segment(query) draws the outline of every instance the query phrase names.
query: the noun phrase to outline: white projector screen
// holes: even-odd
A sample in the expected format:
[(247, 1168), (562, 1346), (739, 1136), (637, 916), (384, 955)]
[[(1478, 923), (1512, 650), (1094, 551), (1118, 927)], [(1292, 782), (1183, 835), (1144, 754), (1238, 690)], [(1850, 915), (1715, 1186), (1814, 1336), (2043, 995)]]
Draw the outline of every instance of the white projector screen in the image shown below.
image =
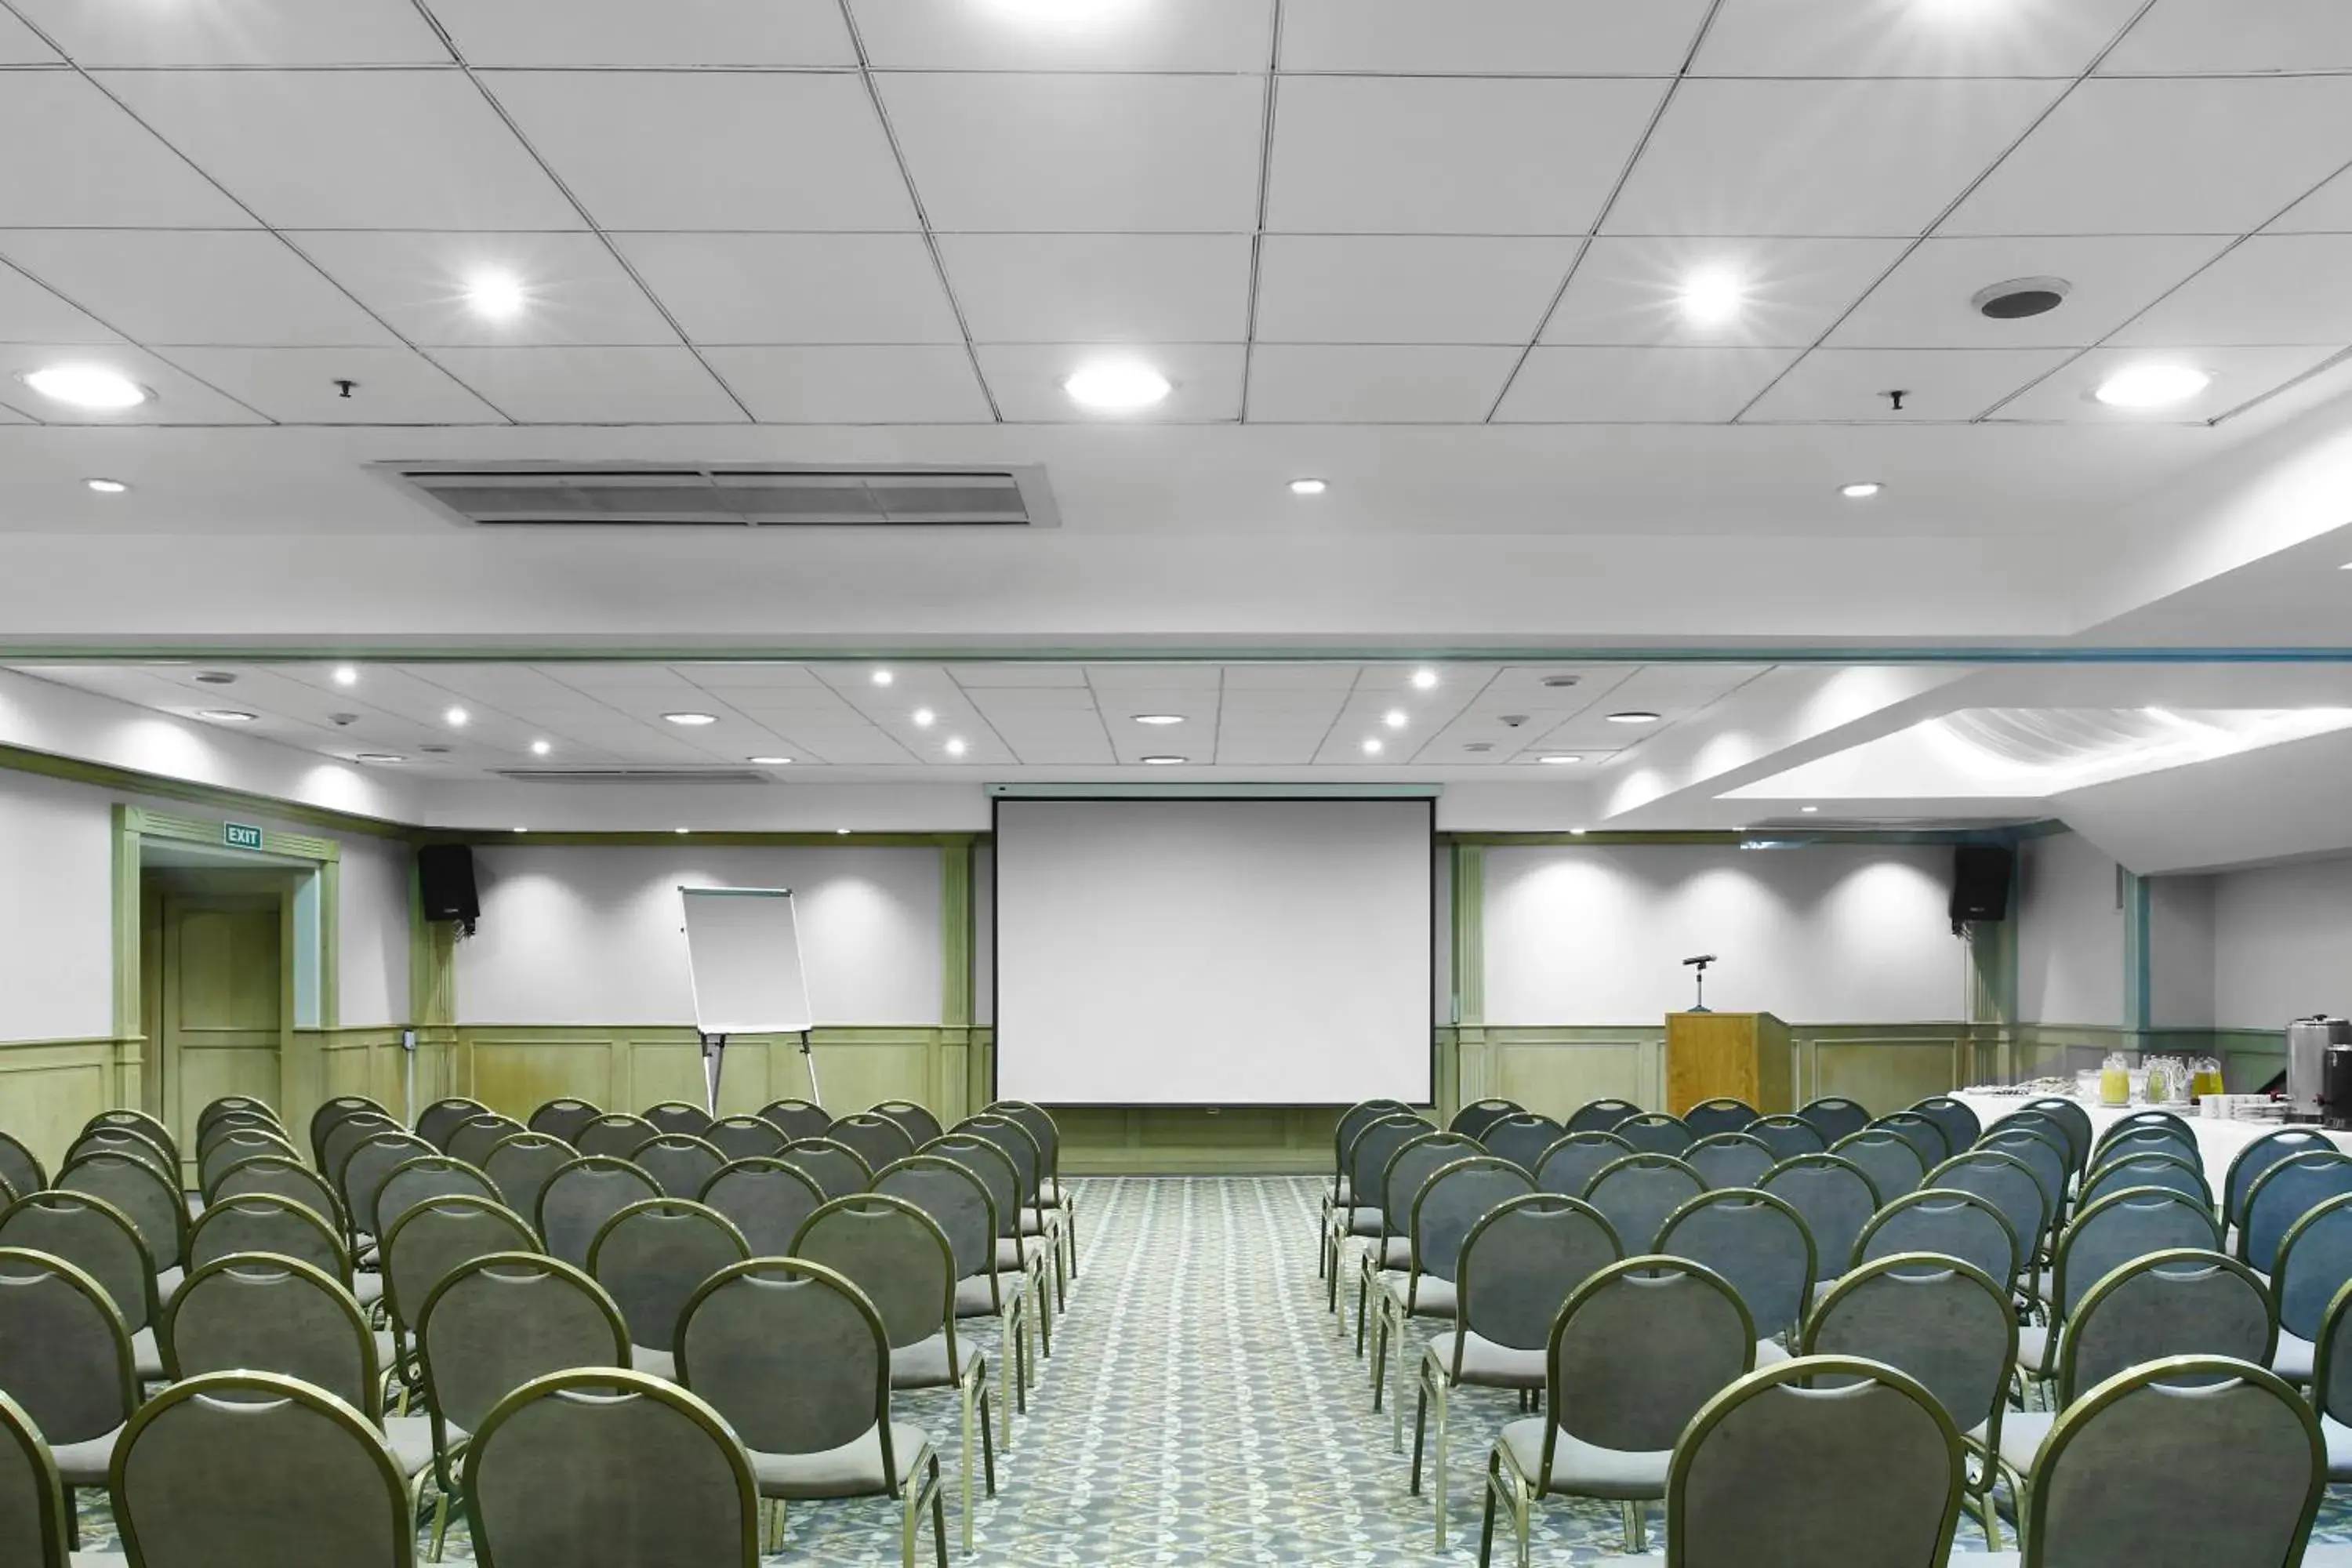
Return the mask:
[(995, 812), (994, 934), (997, 1094), (1047, 1104), (1335, 1104), (1386, 1096), (1422, 1105), (1433, 1100), (1433, 802), (1409, 800), (1001, 799)]

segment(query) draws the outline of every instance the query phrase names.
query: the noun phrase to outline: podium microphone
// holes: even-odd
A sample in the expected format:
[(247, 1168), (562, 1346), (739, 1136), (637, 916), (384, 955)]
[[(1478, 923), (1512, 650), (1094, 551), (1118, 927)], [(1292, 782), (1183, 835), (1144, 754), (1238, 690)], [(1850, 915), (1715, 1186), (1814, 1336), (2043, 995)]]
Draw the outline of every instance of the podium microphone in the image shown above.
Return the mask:
[(1703, 954), (1685, 958), (1681, 962), (1685, 966), (1694, 968), (1696, 985), (1696, 996), (1691, 1011), (1696, 1013), (1705, 1013), (1709, 1011), (1704, 1004), (1704, 977), (1706, 967), (1718, 960), (1715, 954)]

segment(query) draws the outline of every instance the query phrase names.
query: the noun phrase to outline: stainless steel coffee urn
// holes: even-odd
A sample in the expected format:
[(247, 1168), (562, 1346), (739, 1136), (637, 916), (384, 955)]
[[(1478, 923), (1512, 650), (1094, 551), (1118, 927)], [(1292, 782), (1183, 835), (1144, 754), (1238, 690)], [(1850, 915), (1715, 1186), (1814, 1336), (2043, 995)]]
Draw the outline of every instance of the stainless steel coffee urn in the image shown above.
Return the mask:
[(2317, 1118), (2326, 1090), (2326, 1057), (2330, 1045), (2352, 1045), (2352, 1021), (2321, 1015), (2293, 1021), (2287, 1027), (2286, 1095), (2290, 1117)]

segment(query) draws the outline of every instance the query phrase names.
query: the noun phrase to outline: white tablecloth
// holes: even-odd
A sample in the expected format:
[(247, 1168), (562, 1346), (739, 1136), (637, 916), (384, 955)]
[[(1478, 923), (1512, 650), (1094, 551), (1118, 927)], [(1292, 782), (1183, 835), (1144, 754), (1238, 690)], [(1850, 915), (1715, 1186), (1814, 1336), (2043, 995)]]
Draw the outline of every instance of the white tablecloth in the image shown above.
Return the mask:
[[(2249, 1143), (2283, 1124), (2205, 1119), (2193, 1106), (2165, 1108), (2182, 1117), (2196, 1135), (2209, 1185), (2218, 1204), (2222, 1195), (2229, 1165)], [(1971, 1089), (1954, 1095), (1975, 1112), (1986, 1128), (2022, 1109), (2038, 1096), (1993, 1093)], [(2084, 1102), (2096, 1137), (2132, 1110), (2152, 1109), (2143, 1106), (2115, 1108)], [(2352, 1131), (2325, 1131), (2314, 1126), (2339, 1148), (2352, 1153)]]

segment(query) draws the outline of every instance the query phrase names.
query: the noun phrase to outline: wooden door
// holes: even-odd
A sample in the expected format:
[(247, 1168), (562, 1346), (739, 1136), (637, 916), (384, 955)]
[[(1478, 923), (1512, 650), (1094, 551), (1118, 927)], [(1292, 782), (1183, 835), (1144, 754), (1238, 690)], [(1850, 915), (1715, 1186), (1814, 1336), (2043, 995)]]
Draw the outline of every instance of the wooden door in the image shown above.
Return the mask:
[[(159, 1111), (190, 1163), (196, 1153), (196, 1121), (205, 1106), (225, 1094), (252, 1095), (274, 1105), (279, 1100), (284, 1016), (283, 921), (279, 899), (266, 895), (166, 891), (162, 905), (162, 964), (156, 1001), (161, 1025)], [(192, 1163), (184, 1174), (193, 1187), (194, 1175)]]

